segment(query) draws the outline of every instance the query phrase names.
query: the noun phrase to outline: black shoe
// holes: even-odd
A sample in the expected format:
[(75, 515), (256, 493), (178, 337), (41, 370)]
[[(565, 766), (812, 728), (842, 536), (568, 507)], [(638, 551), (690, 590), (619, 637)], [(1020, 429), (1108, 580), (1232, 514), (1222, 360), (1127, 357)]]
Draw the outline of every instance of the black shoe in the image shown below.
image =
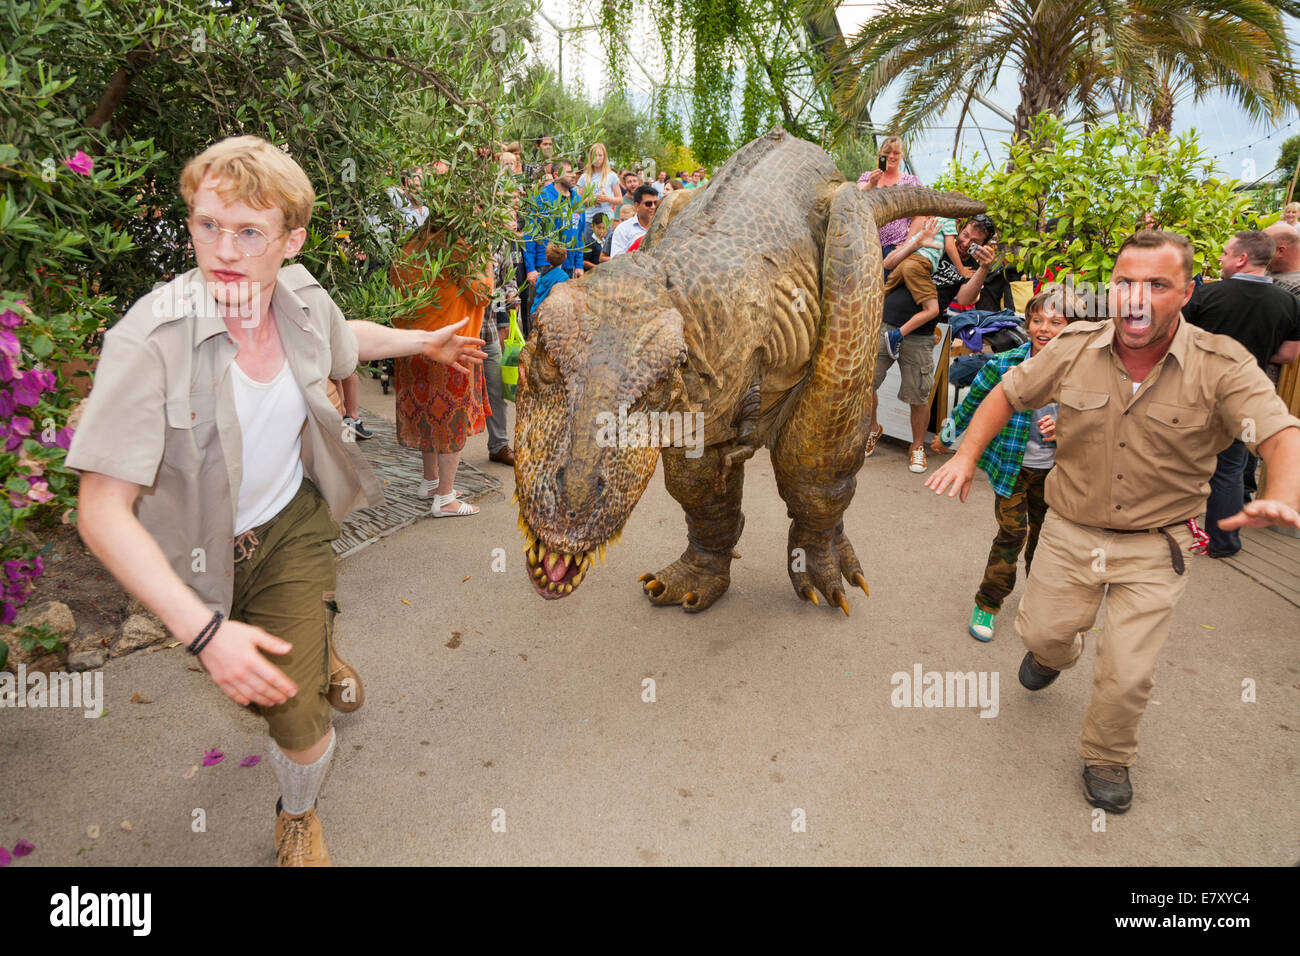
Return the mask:
[(1083, 774), (1085, 796), (1088, 803), (1107, 811), (1117, 813), (1124, 813), (1131, 807), (1133, 791), (1128, 768), (1111, 764), (1085, 766)]
[(373, 437), (373, 433), (365, 427), (360, 419), (354, 419), (344, 416), (344, 422), (345, 426), (352, 430), (357, 441), (367, 440)]
[(1042, 666), (1037, 663), (1032, 652), (1027, 652), (1019, 668), (1019, 682), (1026, 688), (1030, 690), (1040, 690), (1052, 683), (1061, 671)]

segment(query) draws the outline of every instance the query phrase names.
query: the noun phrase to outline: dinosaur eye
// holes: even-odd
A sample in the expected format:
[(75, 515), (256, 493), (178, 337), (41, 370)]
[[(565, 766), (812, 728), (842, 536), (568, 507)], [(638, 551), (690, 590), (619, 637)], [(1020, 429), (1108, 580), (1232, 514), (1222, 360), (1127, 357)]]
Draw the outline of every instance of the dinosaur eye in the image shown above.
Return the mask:
[(560, 379), (559, 368), (544, 349), (539, 346), (532, 350), (527, 366), (526, 373), (539, 386), (552, 386), (558, 383)]

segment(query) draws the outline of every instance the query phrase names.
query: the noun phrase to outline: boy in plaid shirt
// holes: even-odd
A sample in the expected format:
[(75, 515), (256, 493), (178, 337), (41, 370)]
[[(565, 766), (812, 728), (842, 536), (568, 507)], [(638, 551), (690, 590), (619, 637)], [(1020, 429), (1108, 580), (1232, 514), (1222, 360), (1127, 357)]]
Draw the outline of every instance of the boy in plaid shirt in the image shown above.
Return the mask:
[[(1015, 586), (1017, 562), (1023, 548), (1027, 576), (1047, 507), (1044, 497), (1044, 484), (1054, 459), (1056, 406), (1052, 404), (1032, 412), (1016, 412), (999, 434), (990, 442), (977, 465), (986, 472), (995, 492), (995, 515), (998, 527), (968, 626), (971, 636), (983, 642), (992, 641), (995, 616)], [(1024, 345), (992, 356), (975, 378), (967, 396), (952, 417), (956, 432), (964, 431), (983, 399), (992, 391), (1006, 371), (1038, 353), (1072, 321), (1085, 315), (1084, 304), (1073, 292), (1057, 284), (1047, 284), (1024, 307), (1031, 341)]]

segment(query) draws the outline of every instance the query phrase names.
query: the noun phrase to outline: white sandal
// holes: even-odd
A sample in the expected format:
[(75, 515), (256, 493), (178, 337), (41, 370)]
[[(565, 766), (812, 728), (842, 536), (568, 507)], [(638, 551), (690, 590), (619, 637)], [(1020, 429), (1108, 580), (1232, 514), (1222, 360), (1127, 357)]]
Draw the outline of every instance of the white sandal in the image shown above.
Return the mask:
[[(432, 492), (435, 492), (440, 483), (440, 479), (424, 479), (419, 486), (418, 495), (425, 498), (433, 497)], [(453, 495), (459, 498), (463, 494), (458, 490), (453, 488)]]
[[(433, 504), (431, 510), (431, 516), (436, 518), (476, 515), (479, 510), (477, 506), (458, 500), (455, 494), (447, 495), (435, 495), (433, 497)], [(454, 502), (458, 504), (458, 510), (451, 512), (446, 512), (441, 509)]]

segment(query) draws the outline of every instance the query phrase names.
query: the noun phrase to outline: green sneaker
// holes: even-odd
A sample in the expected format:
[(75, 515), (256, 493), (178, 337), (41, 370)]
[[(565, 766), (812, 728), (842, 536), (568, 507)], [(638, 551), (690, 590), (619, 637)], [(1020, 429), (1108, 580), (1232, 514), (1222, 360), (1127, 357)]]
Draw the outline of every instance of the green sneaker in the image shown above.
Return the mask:
[(986, 643), (993, 640), (995, 615), (985, 611), (976, 605), (972, 613), (968, 629), (971, 636), (980, 641)]

